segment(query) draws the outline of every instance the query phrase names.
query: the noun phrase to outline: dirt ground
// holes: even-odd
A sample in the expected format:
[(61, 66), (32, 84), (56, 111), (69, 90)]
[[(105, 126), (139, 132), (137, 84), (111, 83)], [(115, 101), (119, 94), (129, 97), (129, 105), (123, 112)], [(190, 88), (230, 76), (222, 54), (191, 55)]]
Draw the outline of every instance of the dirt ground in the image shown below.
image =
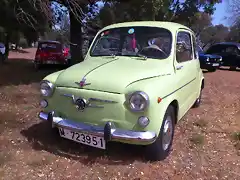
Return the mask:
[(240, 180), (240, 71), (218, 70), (213, 73), (204, 73), (206, 84), (203, 95), (202, 107), (195, 109), (191, 109), (183, 119), (177, 125), (174, 139), (173, 150), (168, 158), (161, 162), (149, 163), (144, 160), (141, 153), (142, 149), (133, 146), (118, 144), (110, 144), (109, 149), (106, 151), (92, 148), (63, 139), (52, 133), (46, 125), (37, 118), (37, 114), (40, 110), (39, 105), (40, 95), (39, 97), (38, 83), (44, 76), (59, 69), (48, 68), (39, 72), (35, 72), (32, 65), (26, 60), (34, 57), (34, 49), (31, 49), (27, 52), (15, 53), (11, 52), (9, 61), (5, 64), (0, 66), (0, 179), (7, 180), (87, 180), (145, 180), (149, 179), (156, 180)]

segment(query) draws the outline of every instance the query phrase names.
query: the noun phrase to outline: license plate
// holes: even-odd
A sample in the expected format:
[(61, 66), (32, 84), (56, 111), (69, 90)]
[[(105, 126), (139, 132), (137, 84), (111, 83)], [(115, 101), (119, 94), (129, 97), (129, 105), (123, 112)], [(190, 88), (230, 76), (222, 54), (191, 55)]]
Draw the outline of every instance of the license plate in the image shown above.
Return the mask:
[(219, 66), (219, 63), (213, 63), (213, 66)]
[(46, 64), (58, 64), (54, 61), (46, 61)]
[(59, 132), (61, 137), (83, 144), (98, 148), (102, 149), (106, 149), (106, 145), (105, 141), (103, 137), (99, 137), (88, 134), (83, 133), (75, 132), (71, 130), (60, 128), (59, 127)]

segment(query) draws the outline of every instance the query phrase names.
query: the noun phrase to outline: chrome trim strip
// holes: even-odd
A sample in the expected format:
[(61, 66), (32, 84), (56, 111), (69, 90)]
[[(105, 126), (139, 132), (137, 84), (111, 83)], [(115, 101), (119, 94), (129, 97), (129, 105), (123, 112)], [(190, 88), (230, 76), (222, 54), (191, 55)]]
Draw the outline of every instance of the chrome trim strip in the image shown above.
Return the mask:
[(109, 103), (118, 103), (116, 101), (106, 100), (95, 98), (90, 98), (87, 100), (92, 101), (104, 102)]
[(167, 95), (161, 98), (162, 99), (164, 99), (173, 94), (179, 90), (183, 88), (195, 80), (196, 80), (196, 77), (190, 81), (179, 88), (175, 90)]
[(87, 108), (88, 107), (95, 108), (104, 108), (104, 106), (101, 106), (92, 104), (88, 104)]
[[(113, 123), (110, 124), (112, 124), (110, 132), (111, 140), (109, 141), (120, 141), (122, 140), (127, 141), (131, 141), (132, 143), (136, 142), (142, 142), (151, 143), (155, 141), (157, 137), (156, 133), (148, 131), (143, 132), (139, 131), (134, 131), (121, 129), (115, 128)], [(79, 132), (92, 134), (97, 136), (104, 137), (104, 127), (89, 125), (84, 123), (76, 122), (73, 121), (68, 119), (63, 119), (59, 117), (53, 117), (52, 120), (51, 124), (54, 124), (54, 127), (60, 127)], [(48, 119), (48, 114), (43, 112), (40, 112), (38, 116), (42, 120), (47, 121)]]
[(144, 78), (140, 79), (137, 80), (130, 83), (125, 87), (127, 87), (133, 84), (134, 83), (144, 80), (155, 78), (165, 76), (171, 75), (171, 73), (166, 73), (168, 74), (162, 74), (154, 76)]
[[(109, 103), (119, 103), (117, 101), (113, 101), (104, 99), (93, 98), (89, 98), (88, 100), (89, 102), (92, 101), (104, 102)], [(60, 94), (63, 96), (72, 98), (74, 101), (78, 98), (82, 98), (81, 97), (77, 97), (71, 94)]]

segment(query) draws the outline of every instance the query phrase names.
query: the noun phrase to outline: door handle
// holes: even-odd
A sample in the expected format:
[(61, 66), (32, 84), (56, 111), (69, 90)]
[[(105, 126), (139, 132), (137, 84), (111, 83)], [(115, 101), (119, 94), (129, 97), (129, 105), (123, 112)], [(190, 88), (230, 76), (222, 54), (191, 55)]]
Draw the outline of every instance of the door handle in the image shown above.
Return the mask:
[(179, 70), (183, 68), (183, 65), (180, 65), (175, 68), (178, 70)]

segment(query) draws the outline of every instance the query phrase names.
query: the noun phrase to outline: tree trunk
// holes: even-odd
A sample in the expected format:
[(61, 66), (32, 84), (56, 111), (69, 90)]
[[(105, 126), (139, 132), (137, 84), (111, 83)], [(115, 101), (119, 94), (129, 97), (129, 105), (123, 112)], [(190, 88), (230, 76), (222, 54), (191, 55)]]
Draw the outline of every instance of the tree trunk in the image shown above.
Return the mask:
[(82, 25), (80, 21), (76, 18), (74, 14), (70, 11), (69, 13), (70, 17), (70, 40), (71, 44), (70, 46), (71, 60), (71, 64), (75, 64), (80, 62), (84, 60), (83, 58), (82, 47)]

